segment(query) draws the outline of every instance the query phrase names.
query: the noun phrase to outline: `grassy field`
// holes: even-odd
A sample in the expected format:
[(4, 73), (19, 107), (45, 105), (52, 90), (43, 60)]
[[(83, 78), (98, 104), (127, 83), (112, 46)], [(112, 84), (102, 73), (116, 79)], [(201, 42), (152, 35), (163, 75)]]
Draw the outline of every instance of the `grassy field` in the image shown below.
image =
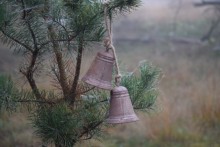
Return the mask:
[[(119, 59), (123, 67), (130, 71), (134, 71), (140, 61), (146, 60), (150, 62), (154, 65), (162, 69), (162, 75), (159, 87), (160, 94), (153, 110), (147, 113), (137, 112), (141, 120), (140, 122), (124, 125), (119, 125), (113, 129), (105, 130), (109, 133), (99, 141), (95, 140), (88, 141), (77, 145), (79, 147), (83, 146), (88, 147), (220, 147), (219, 137), (220, 133), (220, 52), (212, 50), (213, 46), (209, 44), (205, 44), (198, 42), (199, 39), (208, 28), (210, 16), (208, 13), (204, 14), (204, 8), (194, 9), (191, 5), (189, 0), (187, 0), (181, 7), (178, 18), (174, 21), (177, 3), (170, 4), (171, 1), (162, 4), (150, 3), (146, 4), (137, 12), (126, 17), (122, 17), (114, 26), (114, 37)], [(1, 114), (0, 125), (0, 146), (5, 147), (12, 146), (21, 147), (40, 146), (40, 141), (33, 135), (33, 131), (26, 117), (26, 114), (19, 113), (10, 115)], [(0, 51), (0, 72), (15, 73), (17, 58), (9, 54), (11, 53), (3, 48)], [(87, 61), (83, 63), (83, 68), (87, 68), (94, 52), (87, 52), (84, 56), (90, 56)], [(179, 39), (177, 42), (174, 38), (187, 37), (187, 41)], [(44, 81), (40, 80), (40, 84), (46, 87)]]
[[(143, 46), (137, 49), (136, 53), (137, 57), (141, 57), (150, 61), (162, 68), (163, 73), (163, 77), (160, 84), (160, 95), (158, 101), (157, 107), (155, 108), (156, 112), (151, 112), (148, 116), (144, 115), (141, 124), (137, 123), (135, 127), (146, 126), (144, 135), (141, 128), (140, 130), (140, 134), (138, 135), (128, 132), (124, 134), (133, 134), (130, 139), (128, 139), (132, 146), (137, 143), (141, 146), (151, 145), (152, 146), (192, 146), (198, 144), (198, 146), (211, 146), (210, 143), (216, 146), (220, 146), (220, 142), (217, 140), (220, 132), (220, 100), (219, 96), (220, 92), (218, 88), (220, 80), (220, 64), (219, 53), (210, 52), (209, 48), (192, 47), (192, 46), (177, 44), (169, 44), (166, 43), (158, 45), (164, 48), (156, 53), (156, 51), (158, 44), (151, 47), (146, 48)], [(137, 59), (129, 58), (131, 63), (137, 63)], [(174, 51), (170, 50), (171, 46), (177, 49)], [(126, 61), (126, 55), (120, 55)], [(125, 142), (125, 146), (129, 146), (126, 141)], [(129, 50), (126, 54), (129, 55)], [(137, 138), (137, 142), (134, 138)], [(121, 144), (123, 144), (122, 140)]]

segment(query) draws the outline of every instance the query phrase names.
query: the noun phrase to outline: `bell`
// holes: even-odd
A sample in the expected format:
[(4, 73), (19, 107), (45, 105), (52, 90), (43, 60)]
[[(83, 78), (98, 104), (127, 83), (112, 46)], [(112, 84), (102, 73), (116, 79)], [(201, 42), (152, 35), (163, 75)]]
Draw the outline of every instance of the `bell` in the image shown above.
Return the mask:
[(128, 91), (125, 87), (121, 86), (115, 88), (111, 91), (110, 108), (109, 113), (106, 122), (109, 123), (113, 124), (126, 123), (137, 121), (139, 120), (135, 113), (129, 96)]
[(100, 51), (102, 52), (98, 52), (96, 57), (91, 66), (86, 74), (81, 80), (89, 84), (97, 87), (102, 89), (111, 90), (112, 88), (112, 76), (113, 68), (115, 60), (115, 59), (112, 53), (108, 51)]

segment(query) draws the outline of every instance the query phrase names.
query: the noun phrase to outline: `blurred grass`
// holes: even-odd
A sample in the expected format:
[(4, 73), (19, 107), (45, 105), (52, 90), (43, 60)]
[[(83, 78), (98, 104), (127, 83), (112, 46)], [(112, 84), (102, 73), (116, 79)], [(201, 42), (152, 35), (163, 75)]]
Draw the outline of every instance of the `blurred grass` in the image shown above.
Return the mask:
[(3, 147), (15, 147), (13, 146), (20, 147), (29, 147), (33, 145), (39, 145), (38, 141), (39, 141), (33, 134), (33, 130), (31, 126), (27, 120), (27, 115), (24, 114), (26, 113), (22, 113), (10, 114), (6, 112), (4, 112), (0, 114), (0, 146)]
[[(176, 44), (168, 41), (164, 43), (154, 43), (146, 46), (142, 44), (129, 44), (130, 48), (135, 47), (135, 57), (132, 58), (133, 51), (128, 49), (124, 48), (127, 52), (124, 55), (122, 50), (119, 56), (124, 63), (137, 63), (139, 59), (144, 58), (149, 60), (163, 69), (164, 73), (164, 77), (160, 85), (161, 94), (159, 98), (158, 105), (159, 111), (148, 116), (146, 116), (142, 123), (145, 123), (147, 129), (145, 134), (138, 132), (130, 137), (125, 139), (123, 135), (117, 135), (117, 130), (114, 144), (109, 146), (154, 146), (154, 147), (161, 146), (181, 146), (179, 147), (197, 146), (201, 147), (206, 146), (220, 146), (219, 136), (220, 134), (220, 92), (218, 87), (220, 86), (220, 57), (216, 51), (212, 51), (209, 46), (194, 46), (187, 44)], [(135, 64), (128, 64), (131, 65), (130, 70), (135, 67)], [(125, 130), (124, 135), (130, 135)], [(119, 44), (119, 48), (125, 44)], [(130, 53), (131, 55), (127, 57)]]

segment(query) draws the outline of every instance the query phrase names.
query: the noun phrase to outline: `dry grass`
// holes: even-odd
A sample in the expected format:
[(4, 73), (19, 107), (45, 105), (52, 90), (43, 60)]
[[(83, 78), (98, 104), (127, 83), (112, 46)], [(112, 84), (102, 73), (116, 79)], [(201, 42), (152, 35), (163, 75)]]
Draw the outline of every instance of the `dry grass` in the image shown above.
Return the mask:
[(17, 147), (32, 146), (33, 144), (37, 146), (38, 145), (40, 145), (39, 139), (35, 138), (33, 134), (33, 130), (30, 124), (27, 120), (27, 115), (26, 115), (23, 113), (18, 113), (14, 114), (2, 113), (4, 114), (0, 114), (1, 119), (0, 120), (0, 133), (1, 131), (0, 140), (0, 146), (4, 147), (8, 147), (17, 146)]
[[(141, 117), (143, 121), (132, 126), (128, 126), (124, 131), (117, 128), (115, 135), (123, 140), (122, 144), (129, 147), (129, 144), (125, 144), (132, 138), (136, 136), (138, 145), (138, 139), (145, 140), (145, 144), (140, 145), (144, 146), (151, 141), (155, 142), (153, 146), (164, 146), (161, 144), (169, 144), (166, 146), (176, 146), (179, 144), (182, 146), (192, 146), (198, 143), (202, 146), (206, 146), (210, 143), (214, 143), (216, 146), (220, 146), (220, 142), (217, 140), (220, 130), (220, 100), (218, 87), (220, 86), (220, 63), (220, 59), (216, 52), (209, 51), (209, 48), (204, 48), (197, 46), (178, 44), (174, 44), (170, 42), (168, 43), (156, 43), (149, 45), (134, 44), (129, 47), (138, 46), (134, 51), (130, 50), (125, 54), (120, 54), (121, 59), (127, 64), (131, 66), (130, 70), (136, 66), (132, 63), (136, 63), (140, 59), (148, 59), (163, 69), (164, 76), (160, 84), (160, 96), (158, 100), (156, 111)], [(170, 50), (171, 43), (175, 50)], [(131, 56), (132, 52), (137, 58)], [(134, 132), (136, 129), (136, 134), (130, 132)], [(160, 50), (156, 51), (158, 47)]]

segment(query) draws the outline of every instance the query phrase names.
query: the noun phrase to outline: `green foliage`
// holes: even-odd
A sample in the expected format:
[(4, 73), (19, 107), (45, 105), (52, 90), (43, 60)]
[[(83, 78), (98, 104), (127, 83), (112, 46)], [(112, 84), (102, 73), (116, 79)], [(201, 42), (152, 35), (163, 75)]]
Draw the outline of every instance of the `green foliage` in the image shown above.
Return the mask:
[(69, 16), (70, 19), (67, 20), (72, 30), (78, 34), (78, 36), (84, 36), (86, 41), (101, 41), (100, 39), (103, 37), (104, 33), (103, 19), (103, 15), (102, 15), (99, 13), (103, 11), (103, 8), (101, 4), (96, 1), (89, 3), (85, 1), (79, 1), (75, 2), (71, 1), (72, 2), (66, 2), (65, 5), (68, 6), (66, 10), (66, 12)]
[(3, 26), (5, 18), (5, 7), (3, 2), (0, 2), (0, 28)]
[(38, 129), (35, 133), (39, 136), (45, 141), (50, 143), (55, 142), (55, 144), (62, 144), (62, 146), (73, 146), (73, 145), (75, 141), (74, 139), (77, 133), (75, 132), (74, 131), (75, 126), (77, 123), (77, 119), (74, 118), (72, 113), (70, 109), (65, 105), (57, 105), (59, 106), (51, 107), (43, 107), (37, 111), (33, 118), (34, 126)]
[[(5, 14), (7, 14), (7, 19), (7, 23), (2, 31), (4, 33), (1, 36), (2, 41), (13, 49), (19, 52), (26, 53), (31, 49), (35, 48), (37, 43), (39, 46), (37, 47), (42, 47), (41, 52), (50, 51), (51, 46), (45, 42), (49, 41), (47, 32), (47, 28), (48, 22), (44, 20), (44, 17), (48, 16), (53, 20), (49, 23), (55, 27), (58, 33), (58, 40), (68, 40), (73, 35), (76, 41), (78, 37), (83, 37), (85, 43), (90, 42), (97, 42), (101, 41), (103, 37), (105, 32), (104, 21), (104, 9), (103, 5), (100, 1), (94, 0), (50, 0), (46, 1), (40, 0), (41, 1), (33, 0), (23, 0), (24, 7), (20, 1), (15, 3), (9, 0), (5, 0), (4, 3), (0, 4), (0, 16), (1, 20), (0, 24), (5, 23), (6, 21), (2, 19)], [(119, 12), (123, 12), (134, 8), (138, 6), (140, 2), (139, 0), (128, 0), (124, 1), (112, 0), (109, 4), (109, 15), (112, 16)], [(77, 42), (71, 42), (63, 41), (63, 47), (74, 47)], [(26, 23), (28, 21), (30, 24), (30, 26), (34, 34), (35, 41), (34, 42), (33, 35)], [(49, 2), (49, 7), (47, 12), (45, 5)], [(12, 10), (16, 13), (11, 13)]]
[(69, 107), (69, 105), (64, 103), (58, 104), (54, 106), (49, 107), (45, 106), (37, 110), (32, 117), (32, 121), (34, 128), (35, 126), (36, 131), (35, 133), (47, 143), (51, 143), (55, 142), (55, 144), (62, 146), (69, 147), (73, 146), (82, 137), (85, 135), (89, 138), (99, 134), (100, 134), (101, 129), (97, 126), (104, 121), (106, 110), (106, 104), (100, 103), (96, 100), (88, 100), (84, 101), (80, 101), (73, 107)]
[(144, 62), (145, 63), (141, 63), (138, 69), (138, 73), (129, 73), (122, 77), (122, 85), (126, 87), (128, 89), (133, 105), (135, 109), (150, 109), (153, 105), (154, 104), (158, 94), (156, 87), (158, 83), (158, 79), (160, 75), (160, 70), (153, 66), (148, 63)]
[(16, 97), (16, 95), (18, 91), (15, 87), (13, 82), (9, 76), (1, 75), (0, 76), (0, 112), (3, 112), (3, 110), (14, 110), (16, 105), (15, 101), (14, 101)]
[(110, 5), (112, 5), (112, 9), (120, 9), (118, 10), (123, 11), (130, 10), (131, 9), (139, 6), (141, 2), (140, 0), (114, 0), (112, 1), (111, 1)]
[[(39, 18), (40, 12), (36, 4), (36, 9), (33, 5), (24, 9), (28, 11), (24, 11), (21, 5), (17, 3), (6, 1), (4, 7), (8, 7), (7, 8), (5, 12), (7, 15), (7, 20), (5, 23), (4, 28), (0, 29), (2, 33), (0, 34), (1, 40), (4, 44), (8, 45), (9, 47), (17, 52), (19, 52), (26, 53), (35, 47), (35, 44), (27, 24), (25, 23), (26, 21), (30, 22), (30, 25), (35, 37), (37, 42), (41, 43), (45, 41), (46, 37), (47, 39), (48, 37), (45, 31), (46, 26), (42, 23), (42, 19)], [(11, 11), (15, 11), (12, 14)], [(32, 4), (30, 1), (30, 5)]]
[(44, 0), (24, 0), (24, 2), (28, 7), (32, 7), (37, 6), (44, 4)]

